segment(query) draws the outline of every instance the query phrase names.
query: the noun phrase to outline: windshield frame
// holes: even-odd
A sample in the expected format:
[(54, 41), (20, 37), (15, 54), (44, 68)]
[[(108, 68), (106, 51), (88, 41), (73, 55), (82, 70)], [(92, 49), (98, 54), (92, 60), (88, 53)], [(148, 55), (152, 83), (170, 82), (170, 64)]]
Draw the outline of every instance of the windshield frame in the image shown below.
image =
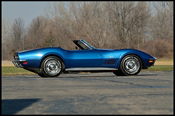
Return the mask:
[(95, 49), (95, 47), (85, 41), (81, 39), (79, 40), (82, 42), (91, 49)]
[(74, 43), (82, 50), (91, 50), (96, 48), (92, 46), (92, 45), (81, 39), (79, 40), (73, 40)]

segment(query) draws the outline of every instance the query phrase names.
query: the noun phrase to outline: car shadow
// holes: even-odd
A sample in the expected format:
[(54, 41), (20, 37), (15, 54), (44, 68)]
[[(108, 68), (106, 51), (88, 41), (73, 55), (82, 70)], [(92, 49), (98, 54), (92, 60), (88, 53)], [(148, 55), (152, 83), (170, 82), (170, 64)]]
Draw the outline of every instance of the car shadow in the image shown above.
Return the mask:
[(29, 106), (34, 103), (40, 100), (41, 99), (4, 99), (2, 100), (1, 101), (1, 115), (13, 115), (18, 112)]
[(101, 77), (105, 78), (106, 76), (106, 78), (111, 77), (129, 77), (127, 78), (132, 77), (138, 77), (151, 76), (149, 77), (153, 76), (157, 76), (157, 74), (140, 74), (132, 76), (123, 76), (109, 75), (110, 76), (104, 75), (93, 75), (95, 76), (91, 75), (86, 75), (88, 74), (82, 75), (84, 74), (78, 75), (77, 73), (77, 76), (73, 75), (75, 76), (71, 76), (71, 75), (67, 77), (68, 76), (64, 77), (66, 76), (61, 76), (61, 75), (58, 77), (56, 78), (85, 78), (89, 77), (87, 78)]
[(159, 74), (139, 74), (136, 76), (157, 76)]
[[(100, 72), (99, 75), (95, 74), (94, 76), (93, 73), (83, 73), (85, 74), (79, 73), (66, 73), (68, 74), (64, 73), (62, 74), (60, 76), (56, 77), (47, 77), (43, 78), (37, 75), (27, 75), (15, 76), (19, 78), (19, 77), (22, 78), (33, 78), (37, 79), (35, 78), (41, 79), (56, 78), (84, 78), (89, 77), (89, 78), (93, 77), (91, 78), (98, 77), (133, 77), (144, 76), (142, 77), (147, 76), (156, 76), (159, 74), (152, 74), (146, 73), (142, 74), (142, 73), (137, 75), (131, 76), (116, 76), (114, 73), (113, 75), (109, 74), (109, 76), (105, 74), (106, 75), (102, 75)], [(72, 74), (74, 75), (71, 75)]]

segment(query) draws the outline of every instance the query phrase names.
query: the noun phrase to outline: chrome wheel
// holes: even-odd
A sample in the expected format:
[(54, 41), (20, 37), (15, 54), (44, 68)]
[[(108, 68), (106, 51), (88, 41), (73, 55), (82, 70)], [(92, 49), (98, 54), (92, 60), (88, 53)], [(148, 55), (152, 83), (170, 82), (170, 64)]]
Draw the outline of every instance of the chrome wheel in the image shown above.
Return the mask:
[(123, 66), (125, 71), (129, 74), (135, 74), (140, 68), (140, 64), (139, 60), (135, 57), (131, 56), (133, 57), (127, 57), (124, 61), (124, 66)]
[(141, 70), (142, 64), (141, 60), (138, 56), (134, 55), (128, 55), (126, 56), (121, 60), (120, 65), (118, 70), (113, 73), (118, 76), (122, 76), (137, 75)]
[(57, 60), (51, 60), (53, 59), (46, 61), (45, 65), (45, 69), (44, 67), (46, 73), (50, 75), (54, 75), (58, 74), (61, 70), (61, 63)]
[(56, 77), (60, 75), (64, 67), (64, 63), (59, 58), (55, 56), (48, 56), (50, 57), (46, 57), (42, 62), (41, 67), (41, 71), (39, 75), (38, 73), (39, 76), (44, 77)]

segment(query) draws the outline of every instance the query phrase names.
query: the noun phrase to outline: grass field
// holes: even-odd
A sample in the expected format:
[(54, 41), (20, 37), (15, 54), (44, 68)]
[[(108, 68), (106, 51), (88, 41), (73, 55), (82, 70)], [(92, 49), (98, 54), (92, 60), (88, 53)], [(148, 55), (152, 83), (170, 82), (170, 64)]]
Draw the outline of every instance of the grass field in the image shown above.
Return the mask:
[(14, 66), (3, 66), (1, 70), (2, 70), (1, 73), (2, 71), (2, 76), (16, 75), (30, 75), (35, 74), (35, 73), (28, 71), (22, 68), (18, 68)]
[(154, 66), (153, 66), (147, 69), (142, 69), (142, 71), (170, 71), (174, 70), (174, 69), (173, 65), (156, 65)]
[[(14, 66), (3, 66), (2, 69), (2, 76), (17, 75), (33, 75), (36, 73), (31, 72), (21, 68), (17, 68)], [(173, 65), (155, 65), (157, 66), (153, 66), (147, 69), (142, 69), (142, 71), (172, 71), (173, 69)]]

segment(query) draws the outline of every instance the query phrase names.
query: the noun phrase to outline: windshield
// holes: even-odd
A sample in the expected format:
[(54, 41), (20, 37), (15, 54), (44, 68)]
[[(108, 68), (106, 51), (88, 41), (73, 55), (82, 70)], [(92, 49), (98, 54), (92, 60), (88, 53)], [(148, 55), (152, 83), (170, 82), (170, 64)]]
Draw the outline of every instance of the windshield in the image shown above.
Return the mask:
[(88, 50), (95, 49), (95, 47), (94, 47), (88, 43), (81, 39), (79, 40), (73, 40), (74, 43), (82, 50)]
[(81, 40), (82, 42), (86, 44), (86, 45), (92, 49), (95, 49), (95, 47), (94, 47), (85, 41), (83, 40)]
[(77, 42), (81, 50), (86, 50), (90, 49), (88, 45), (87, 47), (85, 44), (80, 41)]

